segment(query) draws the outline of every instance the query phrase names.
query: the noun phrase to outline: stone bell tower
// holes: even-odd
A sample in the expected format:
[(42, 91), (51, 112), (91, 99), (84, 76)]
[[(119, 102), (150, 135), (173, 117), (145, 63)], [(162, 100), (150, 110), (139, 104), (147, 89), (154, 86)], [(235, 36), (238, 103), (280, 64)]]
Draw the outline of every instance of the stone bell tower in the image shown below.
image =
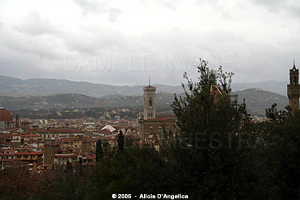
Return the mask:
[(293, 68), (291, 69), (290, 70), (290, 82), (287, 86), (288, 95), (289, 101), (289, 105), (292, 110), (293, 111), (299, 109), (299, 90), (300, 92), (299, 83), (299, 69), (296, 69), (295, 62), (294, 60), (293, 64)]
[(144, 87), (144, 114), (143, 112), (145, 120), (151, 118), (155, 118), (156, 116), (156, 108), (155, 110), (156, 104), (156, 96), (155, 91), (156, 93), (156, 87), (151, 86), (150, 83), (150, 77), (149, 80), (149, 86)]

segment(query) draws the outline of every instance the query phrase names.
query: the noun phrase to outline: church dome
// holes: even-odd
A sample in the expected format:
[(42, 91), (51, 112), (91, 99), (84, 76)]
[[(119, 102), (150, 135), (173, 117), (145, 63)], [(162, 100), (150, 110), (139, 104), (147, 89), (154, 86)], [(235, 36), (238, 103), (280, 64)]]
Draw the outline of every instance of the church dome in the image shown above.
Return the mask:
[(3, 108), (0, 108), (0, 121), (10, 122), (14, 120), (13, 119), (12, 116), (10, 112)]

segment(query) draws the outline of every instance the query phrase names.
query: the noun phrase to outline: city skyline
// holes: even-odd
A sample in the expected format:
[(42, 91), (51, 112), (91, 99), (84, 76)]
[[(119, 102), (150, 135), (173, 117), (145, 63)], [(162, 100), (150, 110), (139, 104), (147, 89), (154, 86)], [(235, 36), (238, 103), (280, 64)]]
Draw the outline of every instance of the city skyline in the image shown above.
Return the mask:
[(253, 0), (233, 1), (207, 1), (203, 0), (183, 2), (175, 1), (131, 1), (127, 2), (117, 1), (93, 1), (69, 0), (62, 3), (58, 1), (43, 2), (35, 1), (0, 1), (0, 56), (0, 74), (23, 79), (38, 78), (50, 78), (118, 85), (144, 85), (148, 83), (148, 77), (151, 76), (151, 82), (168, 85), (178, 85), (184, 81), (182, 73), (187, 72), (190, 78), (196, 81), (197, 77), (196, 67), (199, 63), (198, 58), (207, 59), (210, 68), (215, 69), (222, 65), (225, 71), (234, 72), (233, 83), (244, 82), (255, 82), (271, 80), (288, 82), (288, 71), (292, 66), (295, 57), (297, 68), (300, 61), (300, 51), (298, 35), (300, 31), (299, 20), (299, 12), (300, 4), (295, 1), (257, 1)]

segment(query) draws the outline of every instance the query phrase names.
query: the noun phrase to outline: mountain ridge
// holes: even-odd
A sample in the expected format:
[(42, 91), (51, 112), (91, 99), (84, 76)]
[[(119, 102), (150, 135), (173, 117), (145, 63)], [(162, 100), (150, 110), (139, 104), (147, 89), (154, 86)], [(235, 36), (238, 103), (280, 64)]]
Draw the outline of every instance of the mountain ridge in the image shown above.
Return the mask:
[[(120, 86), (98, 83), (93, 83), (85, 81), (73, 81), (65, 79), (40, 78), (24, 79), (15, 78), (3, 75), (0, 75), (0, 96), (10, 96), (14, 97), (33, 96), (46, 96), (58, 94), (66, 94), (71, 93), (78, 94), (82, 94), (97, 98), (102, 97), (109, 95), (140, 95), (143, 93), (143, 89), (144, 85), (140, 85), (128, 86), (129, 85)], [(232, 91), (239, 91), (244, 90), (250, 88), (258, 88), (269, 91), (286, 96), (286, 82), (268, 81), (262, 81), (264, 82), (248, 83), (250, 82), (240, 83), (232, 83)], [(174, 86), (159, 84), (155, 84), (158, 93), (162, 92), (171, 93), (183, 93), (182, 85)]]
[[(143, 95), (130, 95), (124, 96), (116, 95), (112, 95), (99, 98), (89, 96), (81, 94), (54, 94), (56, 95), (44, 96), (18, 97), (2, 96), (0, 97), (1, 105), (2, 106), (11, 111), (15, 111), (27, 109), (27, 111), (34, 110), (34, 111), (43, 110), (50, 110), (52, 109), (61, 111), (62, 110), (71, 109), (75, 110), (79, 109), (88, 109), (100, 107), (105, 108), (123, 108), (138, 109), (141, 111), (143, 107)], [(231, 93), (237, 95), (239, 104), (245, 99), (248, 112), (252, 115), (256, 115), (263, 116), (265, 113), (265, 109), (271, 107), (273, 103), (277, 104), (279, 109), (284, 109), (284, 107), (288, 105), (288, 98), (285, 96), (255, 88), (244, 90)], [(168, 93), (156, 93), (156, 99), (157, 111), (172, 111), (170, 106), (174, 100), (174, 94)]]
[[(69, 93), (82, 94), (94, 97), (103, 97), (109, 95), (115, 94), (124, 95), (142, 94), (144, 86), (140, 85), (130, 86), (117, 86), (105, 84), (85, 82), (80, 82), (63, 79), (30, 79), (24, 80), (1, 75), (0, 76), (0, 96), (10, 96), (14, 97), (33, 96), (47, 96), (57, 94), (64, 94)], [(179, 93), (183, 91), (181, 86), (172, 86), (156, 84), (153, 86), (157, 86), (157, 92), (166, 92)]]

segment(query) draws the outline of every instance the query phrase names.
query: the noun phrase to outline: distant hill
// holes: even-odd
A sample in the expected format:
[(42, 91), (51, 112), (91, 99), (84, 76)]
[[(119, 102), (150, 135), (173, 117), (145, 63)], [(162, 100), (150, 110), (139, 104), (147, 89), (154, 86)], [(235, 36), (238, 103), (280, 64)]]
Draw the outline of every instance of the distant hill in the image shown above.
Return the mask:
[[(8, 96), (0, 97), (2, 107), (3, 106), (10, 111), (14, 110), (29, 109), (27, 110), (51, 109), (60, 110), (69, 109), (80, 109), (100, 107), (115, 107), (132, 108), (141, 110), (143, 106), (143, 96), (139, 95), (135, 95), (121, 96), (113, 95), (100, 98), (91, 97), (86, 95), (76, 94), (61, 94), (57, 95), (54, 95), (38, 97), (10, 97)], [(270, 92), (258, 89), (246, 89), (248, 90), (239, 91), (232, 93), (238, 95), (238, 101), (241, 103), (245, 99), (248, 111), (253, 115), (265, 115), (265, 109), (271, 107), (272, 103), (277, 103), (279, 109), (284, 109), (285, 106), (288, 105), (288, 98), (285, 96)], [(157, 111), (165, 111), (172, 110), (170, 106), (174, 100), (174, 94), (166, 93), (157, 93)]]
[(251, 88), (253, 89), (248, 89), (241, 91), (234, 92), (233, 94), (237, 94), (239, 103), (242, 103), (244, 98), (245, 100), (248, 112), (252, 114), (253, 115), (263, 115), (265, 114), (265, 110), (266, 108), (270, 108), (273, 103), (277, 103), (278, 110), (279, 109), (283, 109), (289, 104), (288, 99), (287, 97), (282, 95), (267, 91), (256, 88)]
[[(0, 97), (1, 105), (8, 110), (33, 109), (55, 109), (59, 110), (66, 109), (79, 109), (101, 107), (127, 107), (131, 108), (136, 107), (143, 107), (143, 96), (129, 95), (131, 96), (109, 96), (101, 98), (90, 97), (86, 95), (76, 94), (60, 94), (58, 95), (54, 95), (39, 97), (14, 97), (4, 96)], [(170, 105), (174, 99), (174, 94), (166, 93), (158, 93), (156, 95), (157, 107), (160, 108), (165, 107), (170, 108)]]
[[(32, 79), (24, 80), (1, 75), (0, 76), (0, 96), (10, 96), (14, 97), (33, 96), (46, 96), (60, 94), (71, 94), (69, 93), (87, 95), (93, 97), (103, 97), (109, 95), (116, 95), (120, 96), (133, 95), (142, 95), (144, 86), (140, 85), (134, 86), (117, 86), (102, 84), (98, 84), (86, 82), (79, 82), (60, 79)], [(178, 93), (183, 92), (182, 88), (183, 87), (179, 86), (155, 85), (153, 85), (157, 87), (157, 93)]]
[(287, 96), (287, 82), (271, 81), (262, 81), (264, 82), (249, 83), (243, 82), (245, 83), (233, 83), (232, 86), (232, 90), (235, 91), (240, 91), (245, 90), (251, 88), (259, 88), (259, 89), (268, 91), (276, 93), (282, 95)]
[[(143, 91), (143, 85), (131, 86), (116, 86), (103, 84), (99, 84), (86, 82), (80, 82), (72, 81), (61, 79), (32, 79), (24, 80), (16, 78), (0, 75), (0, 96), (10, 96), (14, 97), (33, 96), (46, 96), (60, 94), (81, 94), (86, 95), (92, 97), (102, 97), (110, 95), (122, 96), (135, 95), (142, 95)], [(279, 94), (286, 95), (286, 87), (287, 83), (283, 82), (269, 81), (263, 81), (265, 82), (251, 83), (233, 83), (232, 86), (233, 91), (239, 91), (244, 90), (250, 88), (258, 88)], [(159, 85), (155, 85), (158, 93), (180, 93), (184, 91), (178, 82), (178, 86)]]
[[(82, 108), (105, 107), (141, 107), (143, 103), (142, 95), (144, 86), (140, 85), (134, 86), (117, 86), (84, 82), (79, 82), (60, 79), (30, 79), (26, 80), (0, 75), (0, 92), (1, 100), (0, 104), (9, 110), (28, 109), (53, 109)], [(270, 107), (274, 103), (278, 103), (278, 108), (283, 109), (288, 103), (288, 99), (286, 96), (286, 82), (266, 81), (257, 83), (234, 83), (232, 86), (234, 93), (238, 94), (238, 98), (241, 103), (245, 98), (248, 111), (253, 115), (265, 115), (265, 109)], [(167, 110), (170, 106), (174, 99), (174, 93), (178, 94), (183, 92), (182, 86), (154, 85), (157, 89), (157, 103), (158, 109)], [(255, 89), (247, 89), (249, 88), (257, 88)]]

